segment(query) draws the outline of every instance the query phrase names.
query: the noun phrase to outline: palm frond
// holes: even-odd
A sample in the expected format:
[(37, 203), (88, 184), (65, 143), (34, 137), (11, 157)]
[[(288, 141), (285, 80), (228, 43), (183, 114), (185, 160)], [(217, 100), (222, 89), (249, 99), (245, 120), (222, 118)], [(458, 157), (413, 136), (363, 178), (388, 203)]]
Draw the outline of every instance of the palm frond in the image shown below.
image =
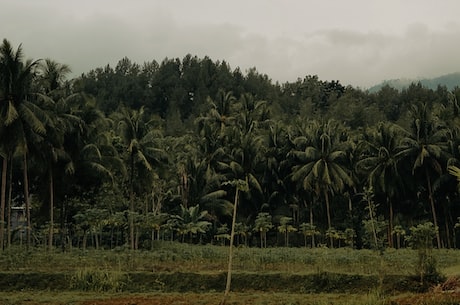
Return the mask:
[(8, 126), (12, 124), (15, 120), (19, 118), (19, 115), (12, 101), (8, 101), (7, 104), (7, 108), (5, 117), (4, 118), (3, 117), (5, 126)]

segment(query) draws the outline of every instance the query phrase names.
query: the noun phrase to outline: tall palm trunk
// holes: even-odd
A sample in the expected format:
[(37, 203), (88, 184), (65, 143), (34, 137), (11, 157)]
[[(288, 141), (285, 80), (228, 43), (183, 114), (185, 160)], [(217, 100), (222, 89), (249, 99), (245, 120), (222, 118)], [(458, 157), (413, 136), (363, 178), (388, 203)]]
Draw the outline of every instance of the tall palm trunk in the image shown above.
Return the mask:
[(129, 197), (129, 220), (130, 240), (130, 246), (131, 250), (135, 250), (135, 242), (134, 221), (134, 188), (134, 160), (134, 156), (135, 155), (131, 154), (131, 171)]
[[(324, 194), (325, 199), (327, 214), (328, 226), (328, 230), (331, 230), (332, 226), (331, 223), (330, 206), (328, 193), (326, 188), (324, 191)], [(333, 238), (331, 234), (330, 236), (330, 245), (332, 249), (333, 247)]]
[(436, 229), (437, 227), (436, 234), (437, 246), (439, 250), (441, 248), (441, 244), (439, 231), (438, 227), (436, 211), (433, 197), (432, 193), (432, 189), (431, 182), (428, 171), (428, 168), (425, 168), (425, 171), (428, 189), (429, 195), (429, 199), (430, 201), (433, 218), (433, 222)]
[[(313, 203), (310, 203), (309, 213), (310, 215), (310, 223), (312, 230), (314, 226), (313, 213)], [(315, 238), (315, 234), (314, 231), (311, 237), (311, 247), (314, 248), (316, 247)]]
[[(68, 243), (67, 238), (67, 229), (66, 225), (67, 213), (67, 202), (66, 200), (62, 200), (61, 206), (60, 225), (61, 248), (61, 251), (64, 252), (66, 251), (67, 243)], [(70, 241), (69, 246), (71, 249), (71, 243)]]
[(220, 304), (225, 304), (231, 287), (232, 268), (233, 254), (233, 245), (234, 241), (235, 229), (237, 210), (237, 206), (239, 194), (239, 188), (237, 185), (235, 194), (234, 205), (231, 233), (230, 238), (229, 254), (228, 265), (228, 271), (227, 276), (226, 287), (223, 299)]
[(368, 199), (367, 202), (368, 203), (369, 217), (371, 222), (373, 237), (374, 239), (375, 249), (378, 249), (379, 245), (378, 244), (378, 240), (376, 231), (374, 218), (373, 215), (374, 215), (373, 206), (371, 199)]
[(9, 162), (10, 162), (8, 178), (8, 201), (7, 210), (8, 214), (7, 229), (7, 245), (9, 249), (11, 245), (11, 218), (11, 213), (12, 193), (12, 183), (13, 163), (13, 159), (10, 155), (9, 158)]
[(31, 227), (30, 210), (29, 189), (28, 172), (27, 153), (24, 153), (24, 157), (23, 161), (24, 165), (23, 173), (24, 179), (24, 196), (26, 212), (27, 223), (26, 236), (26, 245), (28, 251), (31, 244)]
[(50, 202), (50, 217), (49, 232), (48, 245), (48, 249), (50, 252), (53, 246), (54, 228), (54, 187), (52, 169), (50, 169), (49, 176), (49, 182)]
[(3, 158), (2, 166), (1, 185), (0, 206), (0, 250), (1, 252), (4, 248), (4, 243), (5, 213), (6, 194), (7, 178), (7, 169), (8, 161), (6, 157)]
[(388, 239), (389, 247), (392, 248), (394, 247), (393, 234), (393, 205), (392, 200), (388, 197), (387, 196), (387, 200), (389, 207), (389, 220)]

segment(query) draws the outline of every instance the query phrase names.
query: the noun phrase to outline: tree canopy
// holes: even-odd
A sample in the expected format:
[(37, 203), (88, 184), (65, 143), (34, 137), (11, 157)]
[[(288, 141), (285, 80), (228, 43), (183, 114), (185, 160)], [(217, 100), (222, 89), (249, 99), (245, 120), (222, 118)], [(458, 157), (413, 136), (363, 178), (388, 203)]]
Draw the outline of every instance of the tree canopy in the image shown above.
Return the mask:
[[(253, 246), (306, 246), (308, 237), (312, 245), (367, 247), (369, 241), (381, 238), (387, 247), (402, 247), (401, 236), (409, 235), (411, 227), (430, 222), (438, 229), (432, 241), (436, 247), (457, 247), (460, 199), (457, 179), (460, 157), (459, 106), (460, 86), (450, 90), (441, 86), (434, 90), (415, 83), (402, 91), (387, 85), (373, 92), (342, 85), (338, 80), (325, 81), (312, 74), (292, 82), (276, 83), (255, 68), (243, 72), (225, 62), (190, 55), (137, 64), (125, 56), (113, 67), (106, 65), (69, 80), (70, 66), (48, 59), (40, 61), (26, 60), (21, 45), (15, 49), (5, 38), (0, 47), (0, 150), (1, 166), (0, 243), (1, 249), (21, 240), (22, 228), (26, 228), (27, 244), (74, 246), (112, 247), (127, 244), (131, 249), (150, 248), (155, 238), (197, 243), (213, 243), (223, 227), (230, 227), (235, 191), (230, 181), (245, 181), (248, 190), (239, 194), (236, 237), (244, 235), (244, 243)], [(12, 210), (24, 212), (25, 223), (13, 222)], [(87, 234), (95, 237), (87, 241)]]

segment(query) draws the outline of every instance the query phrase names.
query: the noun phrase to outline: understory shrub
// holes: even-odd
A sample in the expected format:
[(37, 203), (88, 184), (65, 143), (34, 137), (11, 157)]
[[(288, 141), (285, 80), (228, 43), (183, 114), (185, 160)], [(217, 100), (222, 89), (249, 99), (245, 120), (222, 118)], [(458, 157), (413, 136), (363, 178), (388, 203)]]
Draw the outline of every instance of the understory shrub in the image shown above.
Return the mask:
[(70, 283), (70, 288), (73, 289), (86, 291), (107, 292), (118, 292), (122, 291), (127, 284), (129, 277), (125, 274), (121, 272), (92, 269), (85, 268), (78, 270), (71, 276)]

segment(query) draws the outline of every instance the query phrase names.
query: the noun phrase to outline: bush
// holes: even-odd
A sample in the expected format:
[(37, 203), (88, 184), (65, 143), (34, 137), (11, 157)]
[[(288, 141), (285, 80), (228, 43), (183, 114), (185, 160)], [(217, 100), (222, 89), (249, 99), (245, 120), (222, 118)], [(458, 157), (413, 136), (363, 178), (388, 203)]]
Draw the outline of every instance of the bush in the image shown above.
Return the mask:
[(70, 280), (70, 288), (80, 290), (86, 291), (107, 292), (119, 292), (123, 290), (127, 283), (128, 279), (126, 275), (121, 272), (112, 272), (93, 269), (82, 269), (77, 271), (76, 271)]
[(421, 285), (424, 289), (427, 284), (438, 283), (444, 278), (439, 272), (437, 266), (437, 262), (432, 253), (433, 245), (433, 239), (435, 238), (438, 228), (434, 226), (432, 222), (429, 222), (410, 228), (411, 234), (406, 238), (412, 248), (417, 250), (418, 258), (416, 268), (416, 273), (419, 277)]

